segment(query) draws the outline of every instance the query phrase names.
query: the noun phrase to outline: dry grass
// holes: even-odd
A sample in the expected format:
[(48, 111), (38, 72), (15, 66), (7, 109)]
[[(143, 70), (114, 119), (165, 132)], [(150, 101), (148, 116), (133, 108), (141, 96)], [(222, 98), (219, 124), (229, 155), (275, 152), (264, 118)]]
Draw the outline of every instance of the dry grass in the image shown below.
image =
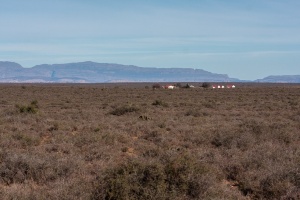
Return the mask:
[(116, 85), (95, 84), (87, 85), (58, 84), (48, 85), (28, 84), (24, 85), (2, 84), (0, 88), (0, 193), (1, 199), (300, 199), (300, 85), (242, 85), (235, 89), (214, 90), (210, 89), (179, 89), (175, 90), (151, 89), (151, 85), (140, 84)]

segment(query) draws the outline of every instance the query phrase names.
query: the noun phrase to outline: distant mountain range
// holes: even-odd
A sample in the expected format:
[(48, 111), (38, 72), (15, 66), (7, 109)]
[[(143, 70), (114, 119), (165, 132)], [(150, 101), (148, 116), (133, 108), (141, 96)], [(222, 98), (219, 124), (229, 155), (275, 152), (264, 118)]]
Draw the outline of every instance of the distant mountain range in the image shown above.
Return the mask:
[(233, 79), (224, 74), (219, 74), (213, 73), (199, 69), (183, 68), (147, 68), (128, 65), (113, 64), (89, 62), (72, 63), (48, 65), (47, 64), (39, 65), (29, 68), (24, 68), (19, 64), (11, 62), (0, 62), (0, 82), (59, 82), (63, 83), (67, 82), (74, 83), (92, 83), (115, 82), (184, 82), (198, 81), (217, 82), (240, 81), (237, 79)]
[[(12, 62), (0, 62), (0, 82), (17, 83), (90, 83), (125, 82), (245, 82), (235, 78), (231, 78), (225, 74), (212, 73), (201, 69), (183, 68), (151, 68), (139, 67), (131, 65), (111, 64), (105, 63), (85, 62), (47, 65), (49, 64), (38, 65), (31, 68), (24, 68), (19, 64)], [(256, 81), (263, 82), (295, 82), (300, 83), (300, 75), (298, 76), (271, 76)]]
[(269, 76), (262, 79), (255, 80), (257, 81), (255, 82), (260, 82), (277, 83), (300, 83), (300, 75), (283, 75), (279, 76)]

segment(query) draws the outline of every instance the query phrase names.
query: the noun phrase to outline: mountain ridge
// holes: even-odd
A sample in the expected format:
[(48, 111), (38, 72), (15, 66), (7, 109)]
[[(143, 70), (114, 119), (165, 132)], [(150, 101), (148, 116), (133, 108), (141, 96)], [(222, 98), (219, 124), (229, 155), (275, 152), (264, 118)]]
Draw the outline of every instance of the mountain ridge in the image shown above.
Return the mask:
[(183, 68), (162, 68), (148, 67), (148, 68), (131, 65), (126, 65), (110, 63), (98, 63), (90, 61), (71, 63), (59, 64), (43, 64), (34, 66), (31, 68), (24, 68), (17, 63), (9, 62), (0, 62), (0, 71), (2, 75), (0, 78), (0, 82), (74, 82), (91, 83), (114, 82), (160, 82), (183, 81), (199, 81), (222, 82), (235, 80), (239, 79), (231, 79), (225, 74), (219, 74), (206, 71), (201, 69)]
[(270, 76), (252, 81), (247, 81), (229, 77), (227, 74), (221, 74), (209, 72), (202, 69), (184, 68), (169, 68), (147, 67), (141, 67), (133, 65), (126, 65), (111, 63), (99, 63), (90, 61), (59, 64), (44, 64), (36, 65), (30, 68), (24, 68), (18, 63), (6, 61), (0, 61), (0, 82), (17, 83), (96, 83), (119, 82), (255, 82), (278, 83), (300, 83), (300, 75), (290, 75)]
[(269, 76), (268, 76), (262, 79), (257, 79), (256, 82), (260, 82), (273, 83), (300, 83), (300, 75), (271, 75)]

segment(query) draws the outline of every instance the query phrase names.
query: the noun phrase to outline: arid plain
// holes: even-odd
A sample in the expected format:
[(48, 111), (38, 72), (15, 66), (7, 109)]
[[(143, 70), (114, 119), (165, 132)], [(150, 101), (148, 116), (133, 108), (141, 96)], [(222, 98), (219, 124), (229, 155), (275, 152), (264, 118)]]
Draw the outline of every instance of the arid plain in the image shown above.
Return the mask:
[[(172, 90), (158, 89), (153, 90), (151, 83), (139, 84), (0, 84), (0, 199), (220, 199), (300, 199), (300, 85), (272, 84), (237, 84), (236, 89), (182, 88)], [(195, 87), (201, 85), (194, 82)]]

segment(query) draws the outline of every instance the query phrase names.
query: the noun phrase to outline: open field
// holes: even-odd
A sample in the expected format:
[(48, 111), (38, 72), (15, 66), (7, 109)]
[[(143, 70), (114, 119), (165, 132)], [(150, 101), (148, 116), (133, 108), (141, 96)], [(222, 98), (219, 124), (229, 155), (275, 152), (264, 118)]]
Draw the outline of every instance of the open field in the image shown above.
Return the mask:
[(233, 89), (210, 89), (194, 88), (169, 90), (157, 89), (145, 88), (145, 84), (1, 84), (0, 89), (0, 199), (173, 199), (300, 199), (300, 85), (245, 84)]

